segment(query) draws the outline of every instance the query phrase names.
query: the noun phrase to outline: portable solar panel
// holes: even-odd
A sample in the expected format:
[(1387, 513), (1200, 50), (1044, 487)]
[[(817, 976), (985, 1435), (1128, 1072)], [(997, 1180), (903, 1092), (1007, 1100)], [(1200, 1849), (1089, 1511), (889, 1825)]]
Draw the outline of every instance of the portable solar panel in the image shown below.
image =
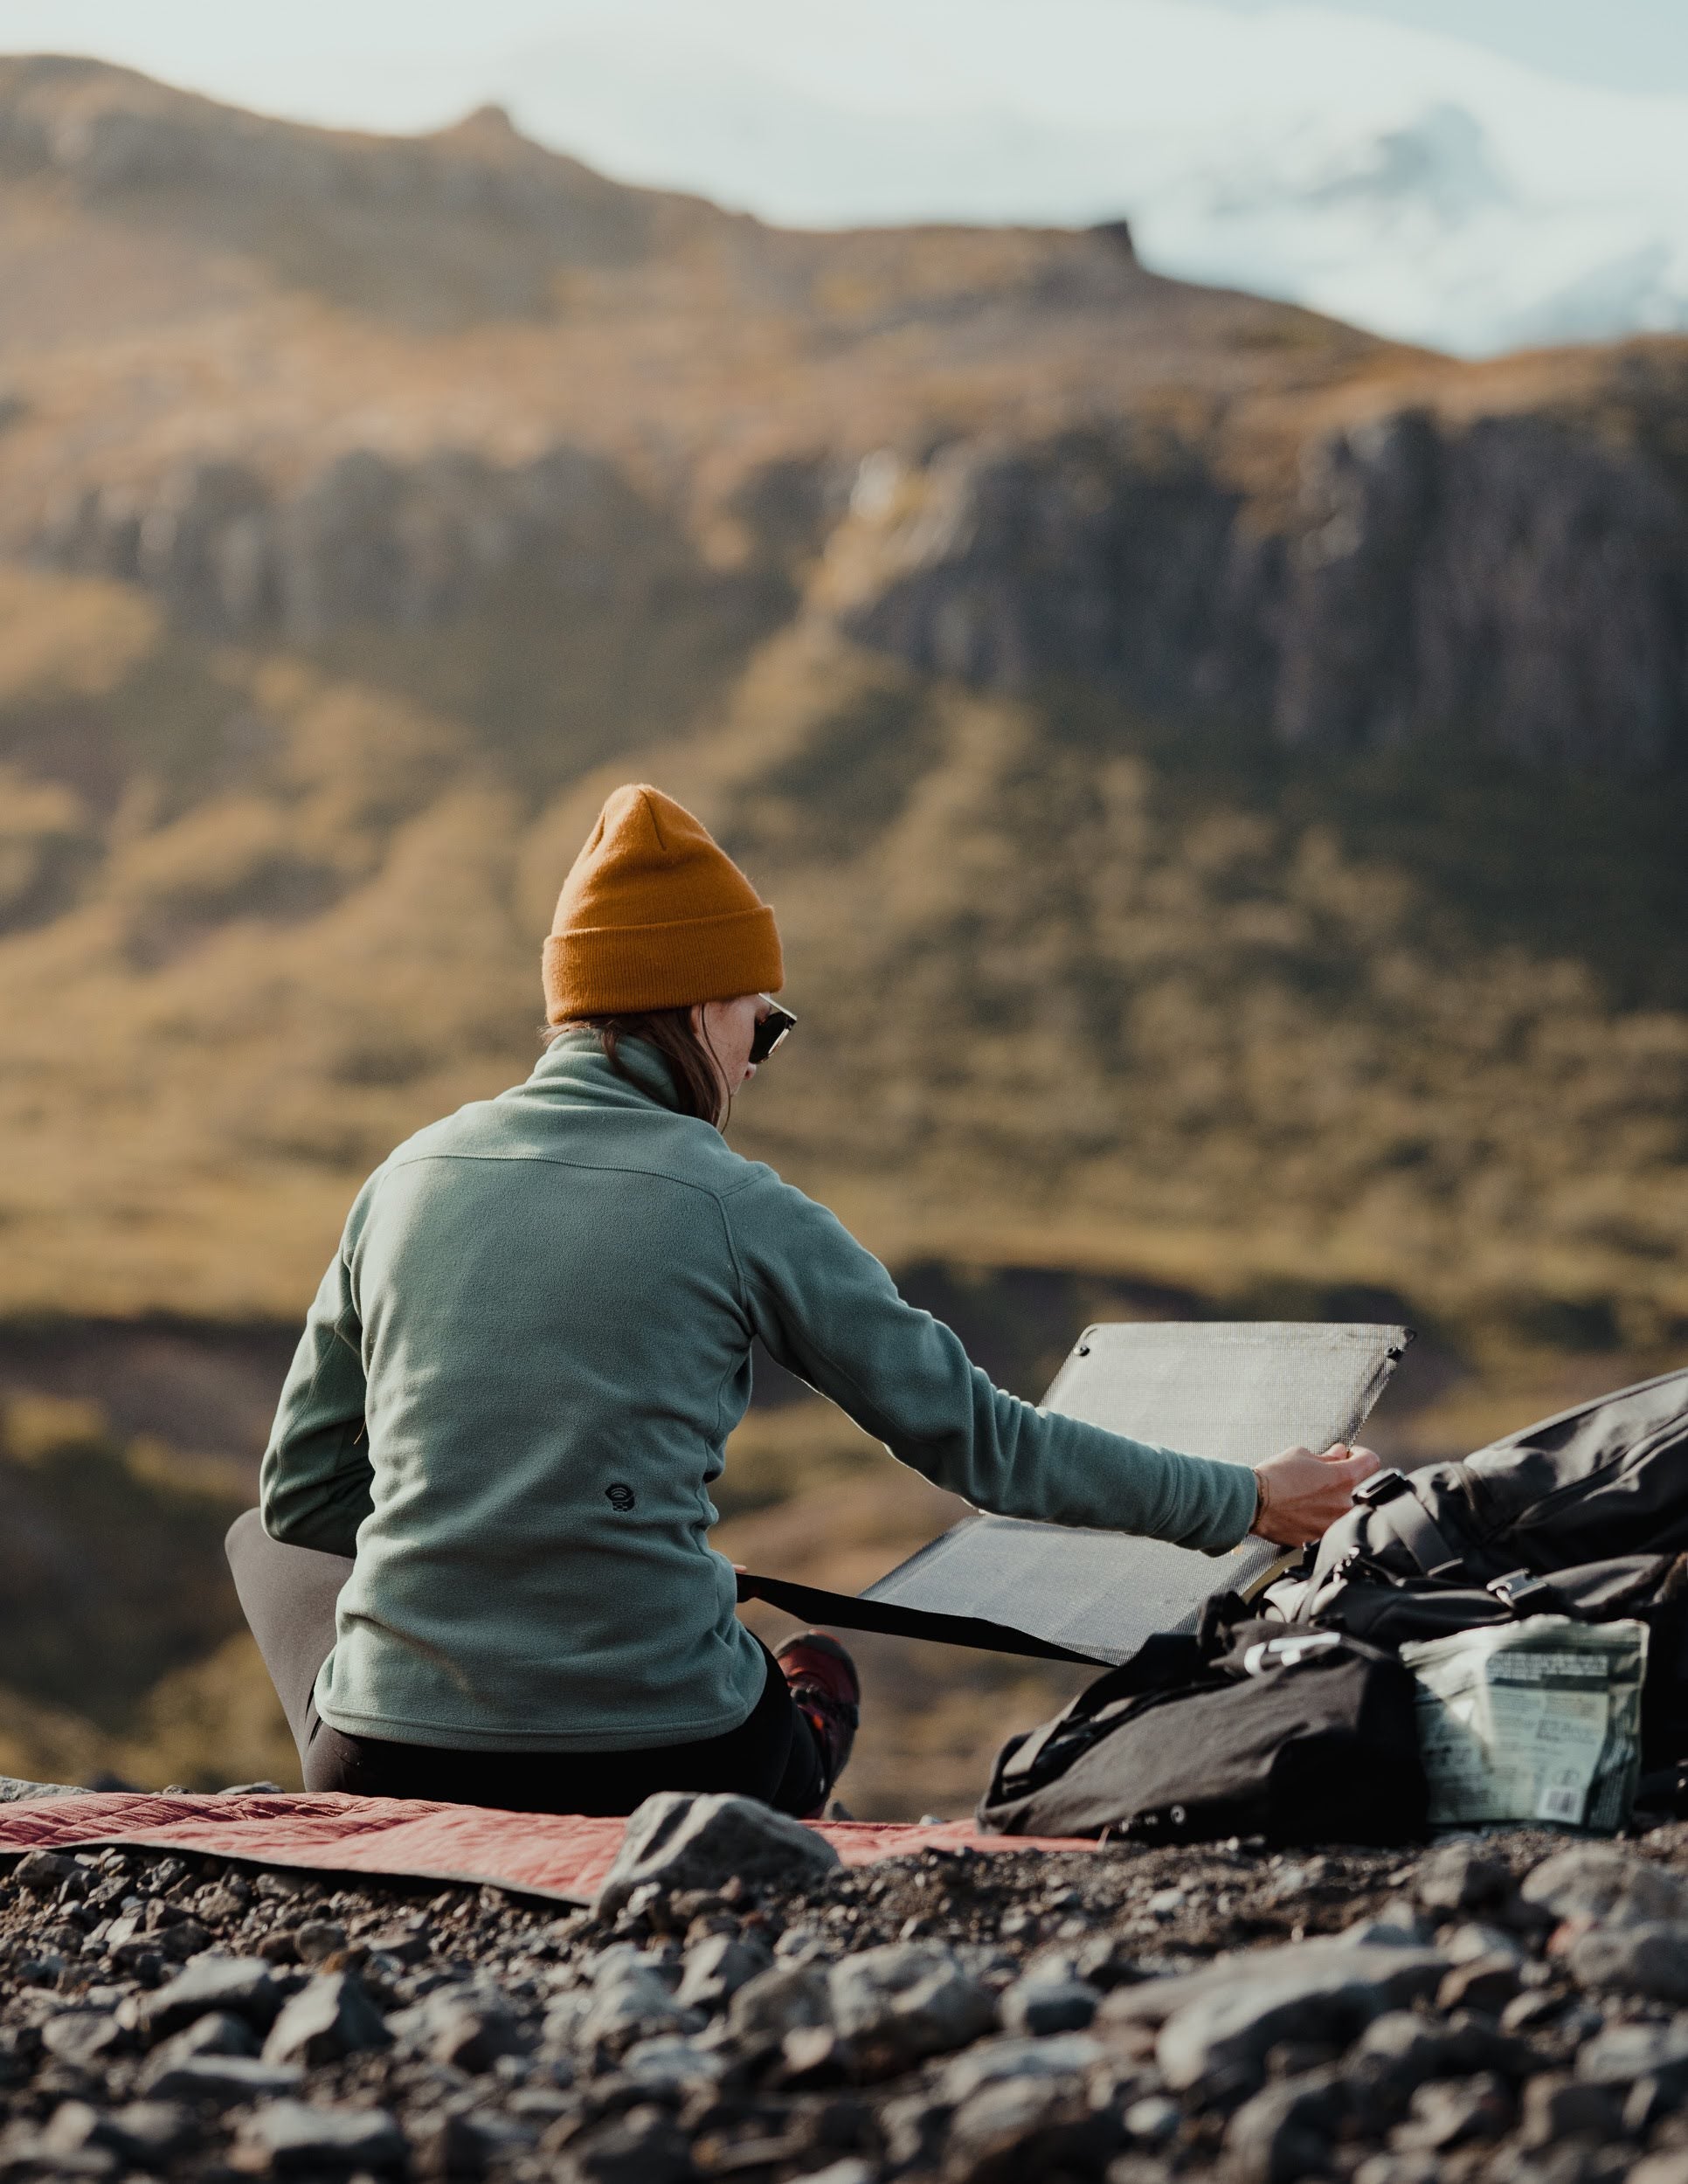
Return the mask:
[[(1405, 1326), (1272, 1323), (1131, 1323), (1087, 1328), (1054, 1379), (1042, 1406), (1200, 1458), (1252, 1464), (1291, 1444), (1319, 1449), (1357, 1435), (1413, 1335)], [(1249, 1589), (1282, 1559), (1281, 1551), (1253, 1538), (1221, 1558), (1142, 1537), (978, 1515), (965, 1519), (868, 1587), (862, 1600), (945, 1618), (979, 1619), (1064, 1651), (1108, 1663), (1127, 1659), (1150, 1634), (1193, 1628), (1204, 1600), (1219, 1589)]]

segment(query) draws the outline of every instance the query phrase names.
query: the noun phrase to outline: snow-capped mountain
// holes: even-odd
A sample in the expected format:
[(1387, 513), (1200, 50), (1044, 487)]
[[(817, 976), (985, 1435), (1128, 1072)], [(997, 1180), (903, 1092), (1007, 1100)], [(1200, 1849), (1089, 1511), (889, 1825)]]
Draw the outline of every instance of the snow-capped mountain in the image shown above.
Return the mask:
[(495, 98), (529, 133), (626, 178), (689, 188), (784, 222), (827, 225), (933, 218), (1077, 222), (1129, 216), (1145, 261), (1168, 273), (1288, 296), (1389, 334), (1461, 351), (1688, 326), (1688, 99), (1597, 90), (1546, 77), (1459, 40), (1307, 4), (1242, 15), (1212, 0), (564, 0), (543, 44), (452, 62), (336, 64), (333, 83), (275, 75), (265, 102), (330, 120), (413, 127)]

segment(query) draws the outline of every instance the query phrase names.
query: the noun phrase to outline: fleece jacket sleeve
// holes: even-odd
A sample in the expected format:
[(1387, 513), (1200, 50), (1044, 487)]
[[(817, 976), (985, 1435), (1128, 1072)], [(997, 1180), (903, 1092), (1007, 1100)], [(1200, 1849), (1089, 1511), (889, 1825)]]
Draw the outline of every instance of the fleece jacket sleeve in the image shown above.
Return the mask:
[(342, 1248), (328, 1269), (308, 1315), (305, 1329), (283, 1387), (272, 1434), (260, 1469), (260, 1515), (266, 1531), (277, 1541), (347, 1556), (354, 1554), (358, 1525), (370, 1513), (372, 1480), (364, 1419), (366, 1387), (361, 1353), (361, 1330), (351, 1292), (349, 1268)]
[(778, 1361), (834, 1401), (902, 1461), (982, 1510), (1014, 1517), (1144, 1534), (1217, 1554), (1235, 1546), (1253, 1522), (1257, 1503), (1254, 1474), (1249, 1468), (1198, 1459), (1040, 1409), (997, 1388), (970, 1360), (955, 1333), (901, 1297), (886, 1269), (824, 1208), (766, 1171), (723, 1201), (751, 1320)]

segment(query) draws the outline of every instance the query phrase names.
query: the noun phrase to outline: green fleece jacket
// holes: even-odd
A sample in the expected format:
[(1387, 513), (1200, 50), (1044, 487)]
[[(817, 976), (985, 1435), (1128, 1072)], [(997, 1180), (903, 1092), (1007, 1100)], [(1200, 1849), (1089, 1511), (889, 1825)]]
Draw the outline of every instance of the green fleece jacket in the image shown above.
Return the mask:
[(1256, 1508), (1253, 1473), (1151, 1447), (1037, 1408), (996, 1389), (947, 1328), (902, 1300), (886, 1270), (825, 1209), (668, 1103), (665, 1068), (651, 1048), (633, 1048), (640, 1084), (617, 1075), (591, 1033), (569, 1033), (551, 1047), (525, 1083), (426, 1128), (397, 1149), (363, 1187), (308, 1318), (262, 1466), (262, 1522), (276, 1540), (356, 1557), (315, 1696), (322, 1719), (346, 1733), (446, 1748), (612, 1751), (707, 1739), (740, 1724), (761, 1694), (765, 1659), (737, 1615), (734, 1571), (708, 1544), (724, 1444), (749, 1402), (752, 1337), (918, 1471), (983, 1510), (1055, 1523), (1135, 1531), (1220, 1553), (1245, 1534)]

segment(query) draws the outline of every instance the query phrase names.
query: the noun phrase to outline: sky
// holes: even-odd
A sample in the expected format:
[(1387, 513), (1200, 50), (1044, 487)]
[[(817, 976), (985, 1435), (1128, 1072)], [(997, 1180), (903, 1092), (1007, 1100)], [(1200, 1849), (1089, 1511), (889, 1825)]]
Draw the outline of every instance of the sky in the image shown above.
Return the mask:
[[(284, 7), (231, 6), (228, 0), (0, 0), (0, 50), (96, 53), (246, 103), (262, 107), (266, 73), (280, 62), (291, 81), (296, 64), (384, 54), (395, 58), (477, 53), (544, 38), (587, 10), (572, 0), (289, 0)], [(1682, 0), (1325, 0), (1329, 9), (1451, 35), (1572, 81), (1619, 90), (1688, 92), (1688, 8)], [(854, 10), (847, 3), (789, 0), (782, 13), (828, 27), (841, 38), (849, 38)], [(1042, 0), (1020, 0), (1028, 37), (1035, 34)], [(1265, 12), (1276, 0), (1226, 0), (1239, 15)], [(924, 0), (907, 0), (907, 13), (918, 18)], [(701, 17), (712, 0), (691, 0)]]
[(1688, 329), (1688, 0), (289, 0), (284, 7), (241, 7), (223, 0), (0, 0), (0, 50), (86, 52), (256, 110), (336, 126), (406, 131), (442, 127), (486, 101), (505, 105), (525, 133), (625, 181), (690, 190), (777, 222), (820, 227), (932, 219), (1074, 225), (1129, 217), (1144, 260), (1159, 272), (1282, 295), (1395, 336), (1473, 355), (1539, 342)]

